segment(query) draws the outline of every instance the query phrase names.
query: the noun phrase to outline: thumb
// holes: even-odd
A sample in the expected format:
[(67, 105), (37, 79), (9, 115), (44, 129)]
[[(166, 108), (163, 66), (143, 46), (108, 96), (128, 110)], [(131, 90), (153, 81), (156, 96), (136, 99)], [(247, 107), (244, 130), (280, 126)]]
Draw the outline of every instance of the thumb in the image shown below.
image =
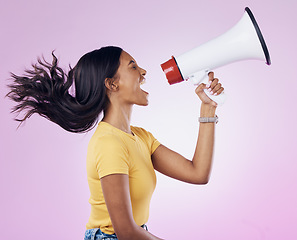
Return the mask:
[(202, 89), (206, 89), (210, 86), (203, 83), (200, 84), (198, 86), (195, 90), (196, 94), (200, 93), (204, 90)]

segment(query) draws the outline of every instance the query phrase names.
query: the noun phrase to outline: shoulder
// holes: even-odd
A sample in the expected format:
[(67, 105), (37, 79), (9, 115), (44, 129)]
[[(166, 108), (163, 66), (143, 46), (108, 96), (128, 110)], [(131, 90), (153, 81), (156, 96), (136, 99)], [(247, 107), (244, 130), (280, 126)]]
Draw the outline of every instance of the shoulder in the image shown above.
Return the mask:
[(145, 137), (149, 137), (151, 134), (150, 132), (141, 127), (131, 126), (131, 128), (132, 132), (139, 136)]
[(143, 133), (147, 132), (144, 128), (136, 126), (131, 126), (131, 130), (135, 133)]
[[(122, 169), (125, 174), (127, 173), (126, 166), (129, 166), (129, 150), (120, 137), (111, 133), (101, 133), (99, 134), (94, 134), (91, 139), (89, 143), (87, 153), (87, 157), (88, 161), (96, 164), (97, 171), (101, 170), (99, 172), (100, 177), (107, 175), (107, 173), (114, 173), (115, 170), (122, 173)], [(124, 165), (125, 171), (121, 168), (122, 165)]]
[(160, 144), (160, 143), (153, 135), (153, 134), (146, 130), (144, 128), (131, 126), (131, 130), (140, 138), (141, 138), (144, 143), (147, 144), (149, 150), (151, 155), (153, 154), (153, 153)]
[(152, 133), (144, 129), (145, 128), (139, 127), (131, 126), (131, 130), (139, 137), (148, 142), (154, 141), (155, 139), (155, 138)]
[(93, 135), (89, 143), (89, 148), (90, 150), (93, 149), (97, 151), (101, 151), (118, 150), (124, 148), (125, 145), (121, 137), (117, 135), (112, 132), (106, 131), (100, 131), (100, 129), (97, 129)]

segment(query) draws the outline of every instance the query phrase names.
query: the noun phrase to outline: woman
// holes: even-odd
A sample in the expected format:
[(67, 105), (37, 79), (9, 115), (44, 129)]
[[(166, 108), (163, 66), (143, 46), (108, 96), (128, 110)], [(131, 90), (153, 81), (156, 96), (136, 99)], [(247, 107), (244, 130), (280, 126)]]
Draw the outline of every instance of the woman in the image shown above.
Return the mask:
[[(154, 138), (152, 134), (141, 128), (130, 126), (130, 121), (133, 104), (144, 106), (148, 105), (148, 93), (139, 88), (145, 79), (146, 71), (138, 66), (134, 58), (120, 48), (111, 46), (95, 50), (82, 56), (75, 67), (66, 74), (57, 64), (57, 59), (53, 53), (53, 64), (38, 60), (39, 64), (33, 64), (34, 70), (26, 70), (26, 75), (22, 76), (12, 75), (14, 83), (9, 86), (11, 90), (7, 95), (19, 104), (12, 110), (16, 112), (25, 111), (25, 117), (16, 120), (23, 122), (35, 112), (56, 123), (66, 130), (72, 132), (86, 132), (95, 126), (102, 112), (103, 117), (89, 143), (87, 158), (87, 173), (89, 186), (91, 194), (89, 201), (91, 205), (91, 213), (85, 234), (85, 239), (124, 239), (161, 239), (148, 232), (145, 224), (148, 219), (150, 200), (156, 184), (155, 170), (173, 178), (186, 182), (196, 184), (206, 184), (209, 178), (212, 161), (215, 122), (200, 123), (198, 140), (194, 156), (191, 161), (162, 145)], [(208, 97), (203, 90), (207, 88), (212, 94), (219, 95), (224, 89), (211, 71), (209, 75), (210, 85), (201, 84), (194, 90), (202, 101), (200, 113), (201, 117), (214, 118), (217, 104)], [(71, 87), (75, 90), (75, 94), (69, 94)]]

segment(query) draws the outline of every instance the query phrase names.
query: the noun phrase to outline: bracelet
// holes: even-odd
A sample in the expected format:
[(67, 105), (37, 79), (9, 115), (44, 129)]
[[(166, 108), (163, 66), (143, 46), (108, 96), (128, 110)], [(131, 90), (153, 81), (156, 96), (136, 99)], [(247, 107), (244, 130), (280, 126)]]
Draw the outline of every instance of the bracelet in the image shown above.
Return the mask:
[(210, 123), (215, 122), (217, 125), (218, 121), (218, 117), (216, 114), (215, 117), (199, 117), (199, 122), (202, 123)]

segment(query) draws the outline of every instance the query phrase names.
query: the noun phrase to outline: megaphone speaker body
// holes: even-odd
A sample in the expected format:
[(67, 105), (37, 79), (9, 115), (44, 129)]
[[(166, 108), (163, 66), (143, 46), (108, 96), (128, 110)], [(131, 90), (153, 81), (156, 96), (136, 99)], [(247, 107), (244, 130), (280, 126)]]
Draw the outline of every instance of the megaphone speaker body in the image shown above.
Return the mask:
[[(168, 80), (169, 84), (174, 84), (185, 80), (192, 79), (194, 84), (198, 84), (202, 82), (207, 82), (207, 73), (211, 70), (233, 62), (249, 59), (255, 59), (265, 61), (269, 65), (271, 64), (269, 53), (262, 34), (254, 17), (249, 8), (246, 8), (243, 16), (238, 23), (225, 33), (220, 36), (197, 47), (177, 57), (173, 57), (168, 61), (162, 64), (160, 64)], [(224, 100), (223, 93), (218, 96), (212, 96), (205, 90), (206, 94), (220, 105), (223, 104)]]

